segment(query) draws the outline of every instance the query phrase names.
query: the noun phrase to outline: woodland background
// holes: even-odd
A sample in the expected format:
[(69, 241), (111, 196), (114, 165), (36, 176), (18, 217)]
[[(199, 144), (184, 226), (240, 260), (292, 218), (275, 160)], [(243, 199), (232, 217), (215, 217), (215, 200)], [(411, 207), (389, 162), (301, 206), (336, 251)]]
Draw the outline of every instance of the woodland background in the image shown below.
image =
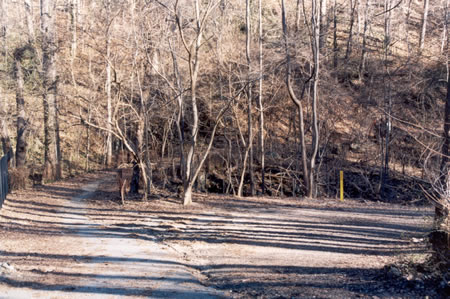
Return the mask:
[(11, 153), (10, 167), (13, 187), (22, 188), (28, 179), (45, 182), (107, 167), (134, 167), (131, 191), (147, 198), (154, 188), (165, 188), (180, 193), (184, 204), (192, 202), (192, 190), (239, 195), (337, 197), (339, 170), (345, 171), (345, 196), (392, 201), (434, 201), (440, 211), (448, 213), (447, 178), (448, 128), (444, 130), (445, 117), (450, 120), (450, 108), (448, 92), (449, 60), (448, 34), (449, 0), (313, 0), (309, 1), (241, 0), (97, 0), (27, 0), (21, 1), (1, 0), (0, 103), (3, 153)]

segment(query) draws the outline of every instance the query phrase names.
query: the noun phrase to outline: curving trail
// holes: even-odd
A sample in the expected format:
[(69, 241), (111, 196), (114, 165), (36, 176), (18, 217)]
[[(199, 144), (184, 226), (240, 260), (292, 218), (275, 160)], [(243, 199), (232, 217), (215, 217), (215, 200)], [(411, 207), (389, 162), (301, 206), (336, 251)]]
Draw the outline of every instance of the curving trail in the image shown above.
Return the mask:
[(0, 276), (0, 298), (116, 298), (120, 297), (135, 298), (218, 298), (224, 296), (214, 289), (203, 286), (187, 267), (178, 261), (176, 254), (169, 248), (163, 245), (153, 235), (147, 235), (146, 239), (137, 238), (127, 230), (102, 225), (95, 222), (95, 214), (87, 208), (86, 200), (94, 194), (102, 180), (97, 181), (83, 185), (73, 193), (80, 193), (72, 196), (62, 188), (55, 188), (53, 192), (46, 192), (47, 200), (42, 202), (35, 199), (31, 201), (21, 200), (19, 196), (13, 196), (0, 213), (3, 225), (8, 222), (10, 231), (39, 235), (43, 238), (21, 240), (25, 242), (33, 242), (33, 251), (25, 243), (21, 249), (19, 242), (6, 248), (2, 245), (8, 242), (0, 243), (0, 261), (7, 260), (15, 269)]

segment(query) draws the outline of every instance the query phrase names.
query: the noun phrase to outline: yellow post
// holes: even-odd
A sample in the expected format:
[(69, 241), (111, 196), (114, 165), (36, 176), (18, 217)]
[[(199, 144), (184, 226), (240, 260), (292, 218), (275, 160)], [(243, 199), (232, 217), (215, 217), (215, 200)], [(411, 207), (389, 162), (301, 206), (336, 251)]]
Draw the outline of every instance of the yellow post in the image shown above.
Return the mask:
[(344, 201), (344, 175), (343, 171), (340, 171), (340, 200), (343, 201)]

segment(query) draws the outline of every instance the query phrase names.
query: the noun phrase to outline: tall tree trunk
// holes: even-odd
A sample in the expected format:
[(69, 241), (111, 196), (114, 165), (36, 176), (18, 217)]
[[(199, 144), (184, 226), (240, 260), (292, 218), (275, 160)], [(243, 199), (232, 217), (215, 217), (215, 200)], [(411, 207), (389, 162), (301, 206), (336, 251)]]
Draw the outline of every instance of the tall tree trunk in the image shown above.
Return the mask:
[(421, 30), (419, 38), (419, 52), (421, 52), (422, 51), (424, 47), (424, 43), (426, 34), (426, 30), (428, 14), (429, 6), (429, 0), (424, 0), (424, 5), (421, 23)]
[(56, 65), (55, 57), (57, 46), (55, 41), (54, 12), (54, 4), (53, 0), (40, 0), (41, 6), (41, 20), (42, 42), (42, 50), (43, 56), (42, 60), (43, 68), (43, 80), (44, 92), (43, 96), (44, 116), (44, 168), (43, 179), (47, 181), (55, 180), (59, 178), (58, 174), (57, 142), (55, 133), (56, 127), (56, 100), (57, 88)]
[[(91, 141), (90, 126), (88, 125), (86, 125), (86, 152), (85, 157), (86, 155), (85, 162), (85, 171), (88, 172), (90, 171), (90, 165), (89, 161), (90, 157), (90, 149)], [(89, 115), (87, 117), (88, 123), (91, 123), (91, 108), (89, 103), (87, 114)]]
[(78, 11), (78, 0), (71, 0), (69, 12), (70, 13), (71, 27), (72, 36), (71, 43), (71, 56), (70, 60), (71, 66), (71, 71), (72, 83), (76, 91), (77, 85), (75, 77), (75, 72), (74, 65), (76, 57), (77, 49), (77, 33)]
[(339, 50), (338, 46), (337, 37), (337, 0), (334, 0), (333, 11), (333, 67), (336, 69), (338, 65)]
[(319, 81), (320, 51), (319, 45), (320, 41), (320, 10), (318, 6), (317, 0), (312, 0), (312, 15), (311, 19), (312, 33), (312, 44), (314, 72), (313, 77), (313, 86), (312, 109), (312, 151), (310, 160), (309, 179), (310, 183), (309, 184), (310, 188), (308, 191), (307, 196), (312, 198), (316, 196), (315, 173), (315, 162), (319, 147), (319, 137), (318, 118), (317, 105), (319, 98), (318, 89), (319, 89), (318, 85)]
[(448, 39), (449, 39), (448, 35), (449, 13), (449, 4), (450, 0), (443, 0), (445, 1), (444, 14), (444, 21), (442, 33), (441, 43), (441, 47), (440, 51), (442, 55), (443, 54), (445, 49), (446, 44), (448, 44)]
[(265, 193), (265, 158), (264, 135), (264, 118), (263, 95), (263, 42), (262, 37), (263, 33), (262, 20), (262, 0), (259, 0), (258, 12), (259, 30), (259, 39), (258, 37), (259, 45), (259, 91), (258, 98), (259, 120), (260, 127), (259, 129), (259, 133), (261, 168), (261, 194), (264, 195)]
[[(202, 39), (203, 30), (200, 17), (200, 5), (198, 0), (195, 0), (196, 30), (196, 37), (189, 48), (185, 43), (185, 47), (189, 54), (189, 58), (188, 65), (189, 63), (190, 82), (192, 118), (193, 120), (191, 130), (190, 142), (186, 160), (185, 170), (186, 172), (185, 176), (183, 200), (183, 205), (190, 205), (192, 202), (192, 191), (195, 181), (193, 165), (194, 161), (194, 152), (197, 145), (198, 129), (198, 124), (199, 120), (197, 102), (197, 83), (199, 67), (199, 55)], [(180, 34), (183, 34), (183, 29), (180, 23), (180, 16), (177, 17)], [(177, 9), (178, 2), (176, 2), (175, 9)], [(181, 36), (184, 40), (184, 35)]]
[[(444, 118), (444, 142), (442, 148), (442, 157), (440, 169), (441, 187), (442, 185), (441, 196), (441, 202), (442, 206), (436, 206), (435, 213), (435, 219), (436, 227), (440, 228), (439, 227), (443, 221), (449, 217), (450, 199), (450, 135), (450, 76), (447, 76), (447, 93), (445, 105)], [(447, 56), (447, 67), (449, 64), (449, 59)]]
[(349, 35), (347, 41), (347, 45), (345, 57), (346, 61), (350, 56), (352, 52), (353, 42), (353, 30), (355, 19), (355, 14), (357, 5), (359, 0), (350, 0), (350, 18)]
[(409, 27), (411, 11), (411, 4), (412, 0), (406, 0), (408, 1), (404, 4), (407, 5), (406, 11), (405, 22), (405, 29), (406, 35), (405, 39), (407, 50), (407, 54), (409, 59), (410, 53), (410, 46), (409, 31)]
[(176, 123), (178, 136), (179, 140), (180, 160), (180, 171), (182, 178), (183, 186), (187, 185), (187, 179), (185, 175), (186, 174), (185, 165), (186, 167), (184, 150), (185, 144), (185, 137), (184, 133), (185, 129), (185, 123), (184, 119), (185, 111), (184, 112), (185, 106), (184, 97), (183, 92), (184, 90), (182, 82), (183, 81), (179, 69), (176, 55), (175, 54), (170, 43), (169, 42), (169, 46), (171, 53), (174, 73), (176, 84), (177, 94), (176, 98), (178, 106), (177, 116)]
[(192, 203), (192, 190), (198, 176), (207, 158), (212, 146), (219, 122), (230, 105), (231, 101), (224, 107), (220, 111), (217, 115), (215, 120), (215, 124), (212, 130), (207, 149), (197, 163), (194, 163), (194, 156), (197, 144), (198, 131), (199, 127), (199, 116), (197, 102), (197, 84), (199, 72), (200, 56), (200, 49), (202, 44), (203, 32), (205, 29), (205, 22), (212, 11), (219, 3), (219, 1), (212, 1), (202, 2), (204, 6), (202, 10), (200, 8), (200, 0), (195, 0), (194, 4), (195, 8), (195, 34), (189, 45), (186, 40), (181, 18), (178, 8), (179, 1), (177, 0), (174, 6), (177, 25), (184, 48), (188, 54), (188, 63), (190, 79), (190, 83), (191, 101), (190, 101), (192, 117), (192, 122), (190, 134), (190, 142), (188, 146), (188, 152), (186, 157), (184, 190), (183, 197), (183, 204), (188, 205)]
[(367, 49), (367, 32), (369, 24), (369, 9), (371, 4), (371, 0), (366, 0), (366, 4), (364, 10), (364, 23), (363, 28), (362, 45), (361, 56), (359, 66), (359, 80), (362, 80), (363, 75), (364, 71), (366, 57)]
[(296, 7), (296, 20), (295, 25), (296, 25), (295, 29), (296, 27), (296, 32), (298, 32), (300, 28), (300, 23), (301, 7), (300, 3), (301, 5), (301, 0), (297, 0)]
[[(254, 174), (253, 167), (253, 162), (254, 158), (253, 153), (253, 133), (252, 110), (252, 85), (253, 84), (249, 83), (247, 95), (248, 95), (248, 103), (247, 107), (248, 111), (248, 145), (247, 143), (249, 153), (248, 154), (248, 163), (250, 182), (250, 192), (253, 197), (255, 194)], [(248, 83), (251, 82), (251, 55), (250, 51), (251, 31), (251, 13), (250, 0), (246, 0), (246, 57), (248, 70), (247, 77)]]
[(15, 51), (14, 56), (15, 73), (16, 87), (16, 100), (17, 122), (16, 128), (17, 128), (16, 156), (16, 167), (21, 167), (25, 166), (26, 160), (26, 150), (27, 146), (26, 137), (26, 128), (27, 128), (25, 116), (24, 93), (24, 85), (23, 72), (21, 62), (21, 60), (25, 50), (25, 48), (20, 48)]
[(111, 53), (111, 31), (110, 33), (112, 23), (111, 18), (112, 17), (111, 12), (111, 0), (107, 0), (106, 4), (107, 18), (109, 23), (106, 29), (106, 80), (105, 85), (107, 100), (107, 122), (106, 126), (107, 130), (106, 135), (107, 133), (106, 146), (106, 166), (110, 168), (112, 161), (112, 132), (111, 134), (112, 126), (112, 109), (111, 86), (111, 61), (110, 63)]
[[(0, 120), (1, 140), (2, 144), (3, 154), (7, 154), (8, 153), (12, 154), (11, 150), (11, 146), (8, 128), (6, 98), (0, 85)], [(6, 19), (7, 13), (6, 14), (7, 8), (5, 0), (0, 0), (0, 29), (1, 45), (2, 49), (0, 53), (1, 62), (2, 70), (6, 69), (7, 65), (6, 40), (7, 23)]]
[(306, 193), (309, 194), (311, 189), (309, 177), (309, 172), (307, 160), (307, 154), (305, 136), (305, 132), (303, 110), (303, 106), (301, 101), (296, 96), (292, 86), (291, 79), (291, 66), (289, 50), (289, 42), (287, 28), (286, 14), (284, 0), (282, 0), (282, 23), (284, 39), (284, 44), (286, 55), (286, 84), (288, 89), (289, 95), (291, 99), (296, 106), (299, 114), (300, 146), (301, 155), (303, 171), (303, 177), (306, 188)]
[(391, 85), (390, 71), (388, 62), (390, 57), (391, 35), (391, 20), (392, 0), (384, 0), (384, 9), (386, 12), (384, 15), (384, 42), (383, 47), (384, 55), (383, 59), (384, 69), (383, 79), (384, 93), (384, 105), (383, 109), (385, 112), (385, 117), (384, 124), (386, 127), (386, 133), (384, 143), (384, 156), (383, 154), (381, 181), (380, 188), (382, 195), (390, 197), (390, 195), (388, 192), (387, 185), (389, 178), (389, 167), (390, 153), (389, 149), (391, 128), (391, 112), (392, 108)]

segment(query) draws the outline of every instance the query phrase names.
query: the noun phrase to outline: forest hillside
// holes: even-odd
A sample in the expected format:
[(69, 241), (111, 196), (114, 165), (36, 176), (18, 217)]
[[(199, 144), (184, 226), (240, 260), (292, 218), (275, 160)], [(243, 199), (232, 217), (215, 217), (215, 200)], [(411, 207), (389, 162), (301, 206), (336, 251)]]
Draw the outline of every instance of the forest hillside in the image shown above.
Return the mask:
[[(111, 294), (134, 294), (141, 278), (150, 286), (142, 287), (140, 295), (170, 297), (171, 290), (195, 296), (197, 292), (220, 296), (217, 288), (227, 289), (229, 297), (244, 298), (266, 294), (271, 298), (296, 297), (301, 290), (308, 299), (327, 289), (340, 291), (326, 298), (391, 297), (409, 287), (405, 297), (420, 298), (442, 292), (447, 299), (450, 288), (450, 123), (449, 0), (38, 0), (0, 0), (0, 99), (1, 181), (5, 181), (7, 168), (11, 193), (5, 202), (0, 219), (0, 257), (20, 266), (16, 276), (0, 277), (6, 287), (25, 286), (31, 290)], [(414, 275), (403, 275), (398, 267), (385, 266), (400, 254), (424, 254), (429, 239), (433, 252)], [(119, 288), (110, 289), (110, 279), (125, 278)], [(13, 271), (9, 264), (1, 263), (0, 274)], [(103, 277), (90, 263), (102, 264)], [(125, 260), (134, 266), (123, 273)], [(2, 202), (6, 188), (2, 182), (0, 190)], [(197, 289), (186, 289), (184, 284), (197, 284)], [(51, 247), (58, 242), (72, 247)], [(29, 264), (35, 258), (41, 269)], [(65, 283), (55, 286), (62, 274)], [(51, 270), (42, 268), (44, 264), (56, 267)], [(178, 269), (168, 277), (170, 267)], [(390, 291), (384, 287), (397, 282)], [(146, 272), (158, 268), (157, 274)]]
[(212, 1), (69, 0), (15, 1), (1, 0), (1, 125), (3, 153), (11, 152), (12, 176), (18, 188), (28, 179), (45, 182), (95, 169), (135, 166), (131, 189), (147, 196), (152, 193), (151, 186), (181, 192), (185, 204), (190, 202), (192, 190), (240, 195), (337, 196), (339, 171), (345, 171), (345, 196), (392, 201), (423, 201), (429, 195), (445, 193), (441, 178), (443, 128), (448, 80), (448, 1), (386, 0), (256, 1), (220, 0)]

